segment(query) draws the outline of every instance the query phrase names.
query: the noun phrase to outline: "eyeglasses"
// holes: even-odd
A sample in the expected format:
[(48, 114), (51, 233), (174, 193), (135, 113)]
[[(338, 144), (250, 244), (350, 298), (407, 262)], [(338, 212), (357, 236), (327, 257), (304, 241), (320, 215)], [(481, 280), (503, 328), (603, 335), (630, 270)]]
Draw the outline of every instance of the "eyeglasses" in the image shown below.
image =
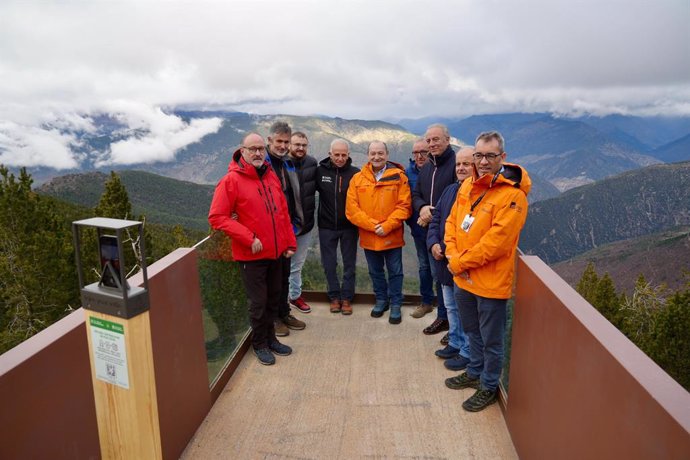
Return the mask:
[(418, 156), (416, 155), (423, 156), (428, 156), (428, 151), (412, 151), (413, 155)]
[(480, 153), (473, 153), (473, 158), (478, 161), (485, 159), (488, 161), (494, 161), (498, 158), (502, 156), (502, 154), (500, 153), (488, 153), (484, 154)]
[(257, 146), (253, 147), (241, 147), (249, 151), (251, 154), (264, 153), (266, 150), (264, 146)]

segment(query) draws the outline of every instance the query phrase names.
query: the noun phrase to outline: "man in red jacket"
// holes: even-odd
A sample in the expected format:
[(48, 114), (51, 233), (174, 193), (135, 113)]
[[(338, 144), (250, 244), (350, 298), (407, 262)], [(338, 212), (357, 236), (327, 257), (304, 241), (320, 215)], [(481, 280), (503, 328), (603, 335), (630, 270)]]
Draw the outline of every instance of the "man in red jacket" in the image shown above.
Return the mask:
[(285, 357), (293, 351), (290, 347), (279, 342), (275, 337), (274, 321), (277, 316), (277, 308), (281, 294), (282, 267), (280, 256), (291, 257), (296, 249), (296, 239), (291, 225), (286, 201), (278, 178), (266, 160), (266, 145), (264, 139), (256, 133), (250, 133), (243, 139), (240, 147), (234, 153), (226, 174), (217, 185), (209, 212), (209, 222), (214, 229), (225, 232), (231, 239), (233, 258), (239, 263), (241, 275), (249, 301), (249, 313), (252, 330), (252, 346), (257, 357), (262, 364), (271, 365), (275, 363), (274, 353)]

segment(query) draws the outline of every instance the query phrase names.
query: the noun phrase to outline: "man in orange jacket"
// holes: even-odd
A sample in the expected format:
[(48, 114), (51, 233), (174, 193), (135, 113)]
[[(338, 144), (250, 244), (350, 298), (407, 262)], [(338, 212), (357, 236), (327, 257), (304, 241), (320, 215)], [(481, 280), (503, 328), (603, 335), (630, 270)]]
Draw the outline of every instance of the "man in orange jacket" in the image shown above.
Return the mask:
[(496, 401), (498, 385), (502, 367), (507, 300), (511, 297), (517, 244), (527, 213), (527, 195), (532, 184), (526, 171), (518, 165), (505, 163), (504, 140), (500, 133), (493, 131), (480, 134), (476, 140), (473, 158), (473, 177), (464, 181), (459, 190), (456, 201), (446, 221), (445, 232), (446, 254), (449, 269), (458, 288), (455, 294), (462, 325), (470, 344), (470, 361), (464, 373), (446, 380), (446, 385), (451, 389), (472, 388), (478, 390), (461, 405), (468, 411), (480, 411)]
[[(359, 229), (360, 245), (364, 250), (376, 299), (376, 303), (370, 315), (374, 317), (381, 317), (386, 310), (390, 309), (389, 323), (398, 325), (401, 321), (403, 271), (402, 267), (403, 223), (411, 214), (411, 196), (409, 184), (402, 165), (388, 161), (389, 153), (386, 144), (380, 141), (370, 142), (368, 150), (368, 162), (352, 179), (347, 193), (346, 216)], [(388, 281), (386, 279), (384, 264), (388, 272)]]

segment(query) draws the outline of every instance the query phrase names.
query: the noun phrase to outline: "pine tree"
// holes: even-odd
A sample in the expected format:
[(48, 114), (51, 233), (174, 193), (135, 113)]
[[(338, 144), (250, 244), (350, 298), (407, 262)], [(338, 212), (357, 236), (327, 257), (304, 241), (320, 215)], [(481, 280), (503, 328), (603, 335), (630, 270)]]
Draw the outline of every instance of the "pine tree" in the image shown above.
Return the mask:
[(119, 176), (112, 170), (110, 177), (106, 182), (104, 192), (100, 198), (99, 202), (94, 211), (96, 216), (101, 217), (105, 217), (119, 219), (133, 219), (132, 212), (132, 206), (126, 189), (122, 183)]
[(598, 275), (597, 274), (594, 265), (591, 261), (584, 270), (583, 274), (576, 287), (577, 292), (591, 304), (594, 303), (596, 296), (596, 291), (599, 281)]
[(32, 179), (25, 169), (21, 170), (18, 179), (0, 164), (0, 353), (5, 351), (50, 325), (78, 305), (79, 300), (70, 229), (52, 209), (49, 202), (31, 190)]
[(621, 307), (620, 300), (621, 300), (616, 291), (612, 280), (608, 273), (606, 273), (598, 282), (594, 291), (594, 298), (592, 303), (602, 315), (608, 319), (613, 325), (620, 329), (622, 325), (622, 316), (620, 312)]

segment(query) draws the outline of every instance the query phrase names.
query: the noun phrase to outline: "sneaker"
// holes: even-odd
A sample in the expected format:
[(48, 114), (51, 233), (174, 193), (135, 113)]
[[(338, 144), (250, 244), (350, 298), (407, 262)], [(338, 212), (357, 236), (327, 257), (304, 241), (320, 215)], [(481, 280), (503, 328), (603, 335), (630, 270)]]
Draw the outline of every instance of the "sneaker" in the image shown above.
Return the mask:
[(431, 335), (439, 333), (445, 331), (449, 331), (449, 324), (448, 320), (437, 318), (431, 325), (423, 329), (423, 333), (427, 335)]
[(441, 338), (440, 343), (443, 345), (448, 345), (449, 343), (449, 333), (447, 333)]
[(275, 320), (274, 323), (275, 336), (281, 337), (288, 336), (289, 332), (288, 328), (284, 322), (280, 320)]
[(423, 303), (416, 307), (410, 315), (414, 318), (421, 318), (427, 314), (433, 311), (433, 305)]
[(311, 308), (305, 301), (301, 295), (298, 298), (289, 300), (290, 304), (291, 304), (299, 311), (303, 313), (309, 313), (311, 312)]
[(345, 315), (352, 315), (353, 312), (352, 307), (349, 300), (342, 300), (341, 307), (342, 305), (342, 314)]
[(254, 349), (254, 352), (258, 359), (261, 364), (266, 365), (271, 365), (275, 364), (275, 358), (272, 352), (268, 347), (263, 347), (265, 348)]
[(294, 317), (293, 315), (289, 314), (288, 316), (281, 319), (283, 323), (288, 327), (286, 328), (297, 330), (301, 330), (305, 329), (306, 325), (306, 323)]
[(371, 312), (371, 316), (375, 318), (379, 318), (379, 317), (383, 316), (384, 312), (389, 310), (389, 304), (387, 303), (384, 305), (380, 304), (376, 304), (372, 310)]
[(435, 351), (435, 355), (440, 358), (446, 360), (458, 356), (460, 350), (453, 347), (449, 345), (448, 344), (445, 348)]
[(462, 356), (458, 354), (454, 357), (444, 360), (444, 366), (448, 369), (454, 371), (460, 371), (465, 369), (469, 363), (469, 359)]
[(277, 340), (269, 342), (269, 349), (275, 354), (281, 356), (289, 356), (292, 352), (292, 348), (287, 345), (281, 343)]
[(462, 404), (463, 409), (467, 411), (473, 412), (477, 412), (482, 410), (497, 401), (497, 391), (493, 390), (478, 389), (475, 393)]
[(448, 388), (453, 389), (459, 389), (470, 388), (479, 389), (480, 385), (480, 379), (477, 377), (473, 378), (468, 375), (467, 372), (465, 372), (457, 376), (449, 378), (445, 380), (445, 384)]
[(341, 301), (338, 299), (331, 299), (330, 302), (330, 312), (333, 313), (340, 313), (342, 310), (341, 305)]

